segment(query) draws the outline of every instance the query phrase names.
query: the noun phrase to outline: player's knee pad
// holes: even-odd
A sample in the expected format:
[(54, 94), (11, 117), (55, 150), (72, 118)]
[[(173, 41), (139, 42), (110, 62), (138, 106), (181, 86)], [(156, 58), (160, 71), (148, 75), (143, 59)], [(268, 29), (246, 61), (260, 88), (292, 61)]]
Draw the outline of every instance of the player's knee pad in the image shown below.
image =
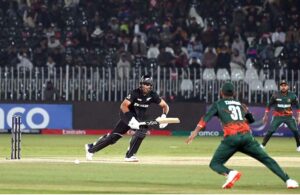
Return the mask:
[(90, 152), (94, 153), (108, 146), (109, 145), (113, 144), (114, 140), (116, 140), (116, 138), (117, 136), (111, 134), (107, 134), (103, 136), (98, 139), (93, 145), (93, 146), (90, 150)]
[(143, 130), (137, 130), (134, 135), (135, 137), (142, 138), (142, 139), (145, 138), (145, 137), (147, 133), (147, 131)]
[(142, 142), (145, 137), (146, 136), (139, 135), (141, 136), (137, 136), (136, 134), (134, 135), (133, 135), (130, 141), (130, 144), (126, 154), (126, 157), (130, 157), (136, 154), (139, 149)]
[(105, 134), (107, 135), (104, 135), (98, 138), (98, 140), (93, 143), (94, 146), (101, 143), (106, 142), (109, 135), (110, 134)]
[(109, 134), (111, 135), (109, 136), (111, 140), (111, 144), (115, 144), (121, 137), (122, 139), (122, 135), (117, 133), (111, 133), (113, 134)]
[(109, 137), (109, 132), (108, 134), (102, 136), (96, 141), (99, 142), (100, 142), (106, 139), (107, 139), (108, 135)]
[(130, 142), (130, 144), (134, 144), (138, 142), (142, 142), (145, 137), (145, 135), (141, 134), (134, 134), (131, 139)]

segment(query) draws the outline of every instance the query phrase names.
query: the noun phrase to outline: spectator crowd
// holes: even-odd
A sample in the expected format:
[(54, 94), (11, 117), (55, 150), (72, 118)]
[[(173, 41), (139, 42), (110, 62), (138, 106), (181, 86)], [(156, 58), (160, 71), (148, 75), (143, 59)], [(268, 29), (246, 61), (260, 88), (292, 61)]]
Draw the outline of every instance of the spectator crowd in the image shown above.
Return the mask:
[(148, 67), (159, 66), (165, 67), (224, 68), (230, 70), (235, 67), (244, 69), (248, 66), (253, 66), (258, 69), (265, 68), (269, 69), (280, 68), (299, 69), (300, 45), (300, 19), (299, 15), (300, 1), (290, 0), (153, 0), (13, 0), (0, 0), (0, 56), (0, 66), (18, 67), (29, 69), (36, 67), (46, 67), (50, 68), (67, 66), (117, 67), (119, 77), (129, 77), (130, 67)]

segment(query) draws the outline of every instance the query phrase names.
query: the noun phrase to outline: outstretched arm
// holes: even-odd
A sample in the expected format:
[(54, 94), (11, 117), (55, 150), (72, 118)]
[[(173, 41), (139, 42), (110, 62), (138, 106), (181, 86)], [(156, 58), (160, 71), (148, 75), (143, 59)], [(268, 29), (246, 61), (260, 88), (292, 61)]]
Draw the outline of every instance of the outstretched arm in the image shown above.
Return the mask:
[(203, 118), (201, 118), (201, 119), (195, 128), (191, 133), (189, 137), (187, 138), (185, 142), (188, 144), (191, 143), (198, 134), (199, 132), (205, 128), (205, 121), (204, 123)]
[(300, 125), (300, 112), (297, 112), (297, 119), (296, 120), (298, 125)]
[(263, 119), (263, 123), (266, 124), (267, 124), (268, 120), (268, 116), (272, 105), (275, 103), (276, 99), (276, 95), (274, 94), (271, 98), (269, 102), (267, 103), (264, 116)]
[(296, 95), (292, 102), (292, 105), (293, 103), (296, 107), (297, 111), (297, 118), (296, 119), (299, 126), (300, 122), (300, 109), (299, 100), (297, 96)]
[(163, 114), (167, 115), (169, 111), (169, 107), (167, 103), (162, 99), (161, 98), (161, 102), (159, 104), (160, 107), (162, 108)]
[[(167, 103), (166, 103), (162, 98), (159, 104), (159, 105), (162, 109), (162, 111), (163, 111), (161, 116), (159, 117), (163, 118), (166, 118), (166, 114), (167, 115), (169, 111), (169, 107)], [(168, 124), (169, 123), (164, 123), (166, 124), (159, 124), (159, 128), (161, 128), (161, 129), (166, 127)]]
[(184, 141), (188, 144), (192, 142), (194, 138), (198, 135), (199, 131), (204, 130), (207, 122), (214, 116), (216, 115), (218, 111), (217, 109), (217, 105), (214, 103), (206, 113), (200, 120), (194, 130), (195, 131), (192, 131), (190, 135), (186, 141)]
[(269, 111), (265, 111), (265, 113), (263, 117), (263, 123), (266, 124), (267, 124), (268, 120), (268, 115)]

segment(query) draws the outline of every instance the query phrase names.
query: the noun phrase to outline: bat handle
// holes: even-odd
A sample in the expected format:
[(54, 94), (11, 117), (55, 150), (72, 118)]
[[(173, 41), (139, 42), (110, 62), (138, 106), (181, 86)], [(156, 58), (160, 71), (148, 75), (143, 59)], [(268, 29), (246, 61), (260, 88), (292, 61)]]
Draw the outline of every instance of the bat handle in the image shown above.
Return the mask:
[(151, 125), (149, 126), (153, 125), (157, 125), (160, 124), (156, 121), (155, 120), (151, 121), (139, 122), (139, 125)]

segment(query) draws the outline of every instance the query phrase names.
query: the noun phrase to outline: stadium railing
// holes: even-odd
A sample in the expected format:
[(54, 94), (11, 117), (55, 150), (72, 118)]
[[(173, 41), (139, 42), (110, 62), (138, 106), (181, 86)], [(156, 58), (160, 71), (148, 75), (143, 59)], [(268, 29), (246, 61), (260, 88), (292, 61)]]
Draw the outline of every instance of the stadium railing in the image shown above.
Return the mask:
[[(30, 70), (26, 69), (19, 69), (12, 67), (0, 67), (0, 100), (3, 101), (98, 101), (122, 101), (132, 89), (138, 87), (140, 77), (144, 74), (149, 74), (153, 76), (154, 80), (154, 89), (163, 97), (167, 99), (172, 96), (177, 101), (203, 101), (208, 103), (213, 102), (218, 99), (221, 86), (224, 80), (218, 80), (213, 73), (216, 73), (214, 69), (190, 68), (159, 67), (145, 68), (140, 67), (138, 68), (131, 67), (129, 77), (124, 74), (120, 77), (117, 68), (76, 66), (74, 67), (67, 66), (50, 69), (43, 67), (36, 67)], [(253, 80), (239, 77), (238, 79), (234, 77), (237, 71), (231, 70), (231, 79), (236, 87), (236, 92), (237, 98), (245, 102), (252, 103), (261, 103), (267, 100), (273, 90), (266, 90), (260, 87), (253, 91), (251, 84)], [(295, 92), (299, 97), (299, 79), (300, 71), (288, 70), (277, 70), (265, 70), (261, 71), (264, 77), (256, 78), (264, 84), (266, 80), (272, 79), (278, 81), (283, 76), (288, 80), (291, 90)], [(239, 70), (239, 75), (244, 75), (245, 70)], [(48, 83), (52, 83), (52, 87), (49, 88)]]

